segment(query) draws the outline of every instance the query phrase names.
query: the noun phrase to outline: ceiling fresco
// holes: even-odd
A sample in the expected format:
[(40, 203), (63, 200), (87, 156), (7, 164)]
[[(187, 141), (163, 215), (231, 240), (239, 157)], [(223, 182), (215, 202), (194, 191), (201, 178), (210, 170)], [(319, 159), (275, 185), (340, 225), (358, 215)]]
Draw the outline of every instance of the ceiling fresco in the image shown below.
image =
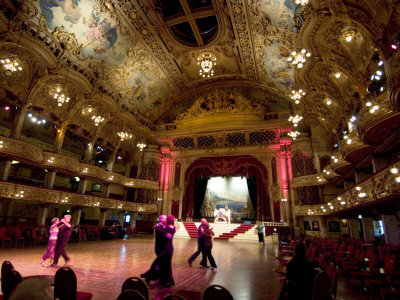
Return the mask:
[[(171, 119), (170, 107), (190, 107), (180, 103), (188, 100), (191, 104), (194, 100), (180, 97), (193, 82), (196, 86), (210, 84), (199, 76), (198, 55), (205, 51), (212, 51), (219, 58), (215, 69), (215, 77), (218, 82), (236, 75), (251, 81), (257, 77), (260, 85), (288, 95), (293, 81), (293, 69), (287, 61), (293, 43), (292, 28), (294, 24), (293, 18), (297, 5), (288, 0), (280, 1), (273, 0), (233, 1), (229, 4), (219, 1), (205, 3), (209, 13), (217, 15), (219, 32), (208, 47), (187, 47), (176, 42), (168, 28), (162, 15), (156, 13), (157, 2), (149, 0), (137, 1), (119, 1), (115, 3), (102, 0), (39, 0), (40, 14), (45, 16), (45, 22), (50, 33), (61, 27), (64, 31), (74, 35), (81, 50), (80, 54), (83, 59), (98, 62), (102, 65), (108, 83), (121, 98), (118, 103), (132, 112), (137, 112), (150, 119), (157, 118), (158, 122), (163, 119)], [(163, 9), (168, 9), (169, 18), (182, 13), (181, 9), (174, 10), (165, 4)], [(200, 2), (186, 0), (193, 9), (193, 14)], [(253, 16), (247, 21), (243, 18), (247, 14)], [(247, 43), (253, 39), (254, 46)], [(234, 34), (240, 31), (240, 37)], [(167, 112), (166, 118), (161, 116)], [(252, 63), (253, 58), (257, 63)]]

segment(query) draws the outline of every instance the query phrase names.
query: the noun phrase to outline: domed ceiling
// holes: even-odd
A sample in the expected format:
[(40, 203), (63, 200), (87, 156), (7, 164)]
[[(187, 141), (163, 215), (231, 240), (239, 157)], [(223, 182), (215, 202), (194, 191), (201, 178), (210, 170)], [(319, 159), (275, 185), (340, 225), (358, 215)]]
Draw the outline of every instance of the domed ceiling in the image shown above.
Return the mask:
[[(288, 106), (288, 97), (293, 81), (293, 68), (287, 59), (294, 47), (295, 35), (293, 31), (295, 10), (299, 8), (292, 1), (286, 0), (221, 1), (201, 0), (142, 0), (138, 1), (86, 0), (40, 0), (38, 2), (25, 0), (23, 5), (38, 5), (37, 15), (31, 15), (31, 22), (40, 22), (51, 33), (61, 30), (73, 35), (78, 45), (76, 59), (90, 68), (95, 66), (104, 72), (103, 79), (120, 107), (131, 112), (138, 113), (153, 122), (169, 122), (191, 104), (197, 96), (209, 92), (212, 88), (238, 89), (251, 100), (255, 99), (272, 111)], [(216, 59), (213, 77), (204, 78), (199, 75), (199, 66), (196, 59), (203, 53), (211, 53)]]

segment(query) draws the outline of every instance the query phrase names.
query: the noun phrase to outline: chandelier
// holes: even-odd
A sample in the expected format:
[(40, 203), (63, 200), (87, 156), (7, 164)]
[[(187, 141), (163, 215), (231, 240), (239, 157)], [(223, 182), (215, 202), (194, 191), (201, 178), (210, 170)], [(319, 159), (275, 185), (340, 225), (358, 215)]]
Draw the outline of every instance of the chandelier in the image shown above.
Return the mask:
[(6, 75), (10, 75), (14, 72), (23, 70), (22, 69), (21, 65), (20, 67), (21, 62), (19, 58), (13, 57), (15, 58), (9, 58), (1, 59), (0, 62), (5, 70), (6, 71)]
[(308, 4), (309, 0), (295, 0), (295, 4), (306, 5)]
[(63, 92), (63, 90), (61, 86), (56, 86), (50, 90), (50, 94), (56, 101), (57, 99), (58, 106), (61, 107), (64, 103), (68, 103), (70, 101), (70, 97), (67, 97)]
[(118, 136), (120, 137), (121, 141), (124, 141), (126, 139), (131, 139), (133, 135), (126, 132), (118, 132)]
[(297, 90), (292, 90), (292, 92), (291, 99), (294, 100), (295, 104), (299, 104), (300, 102), (300, 100), (306, 93), (301, 89)]
[(287, 120), (291, 122), (292, 122), (294, 127), (297, 127), (299, 122), (304, 118), (301, 116), (296, 115), (294, 116), (289, 116), (291, 117)]
[(138, 143), (137, 146), (140, 150), (140, 151), (144, 151), (143, 150), (147, 145), (144, 143)]
[(287, 134), (294, 140), (296, 139), (296, 137), (300, 135), (300, 132), (296, 131), (292, 131)]
[(92, 116), (91, 119), (94, 120), (95, 124), (95, 126), (99, 126), (100, 123), (104, 121), (104, 118), (100, 116)]
[(214, 54), (207, 52), (202, 54), (197, 58), (198, 64), (199, 65), (200, 65), (199, 75), (203, 77), (210, 77), (214, 75), (214, 70), (212, 70), (213, 66), (217, 65), (216, 64), (216, 60), (217, 60)]
[(305, 49), (303, 49), (299, 52), (294, 51), (291, 53), (291, 57), (288, 58), (288, 61), (294, 63), (292, 64), (297, 65), (297, 68), (302, 68), (304, 63), (306, 62), (307, 58), (311, 56), (311, 53), (307, 52), (307, 50)]

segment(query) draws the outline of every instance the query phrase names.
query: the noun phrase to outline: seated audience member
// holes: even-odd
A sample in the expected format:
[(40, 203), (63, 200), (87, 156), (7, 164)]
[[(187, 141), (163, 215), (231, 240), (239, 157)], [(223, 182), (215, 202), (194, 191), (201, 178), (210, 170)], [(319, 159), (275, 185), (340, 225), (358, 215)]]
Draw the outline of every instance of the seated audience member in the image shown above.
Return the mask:
[(13, 291), (9, 300), (53, 300), (53, 295), (50, 283), (41, 279), (37, 278), (31, 278), (26, 280), (25, 280), (18, 284), (14, 291)]
[(303, 243), (299, 243), (295, 249), (295, 254), (292, 260), (288, 262), (286, 269), (286, 273), (287, 283), (283, 288), (280, 295), (280, 300), (287, 299), (298, 299), (307, 300), (311, 299), (312, 295), (313, 283), (315, 276), (315, 272), (312, 263), (306, 258), (305, 253), (306, 249)]

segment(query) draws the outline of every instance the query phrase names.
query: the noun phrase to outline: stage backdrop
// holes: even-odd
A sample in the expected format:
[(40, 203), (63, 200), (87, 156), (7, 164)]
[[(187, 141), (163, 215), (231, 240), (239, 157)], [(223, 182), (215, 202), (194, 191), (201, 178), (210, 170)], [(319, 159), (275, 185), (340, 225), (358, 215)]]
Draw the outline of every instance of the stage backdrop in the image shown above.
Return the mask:
[(271, 221), (270, 199), (267, 190), (267, 171), (260, 161), (250, 156), (226, 157), (201, 158), (192, 163), (185, 174), (185, 182), (186, 190), (183, 205), (182, 218), (201, 218), (200, 209), (203, 203), (205, 197), (207, 182), (210, 177), (224, 176), (228, 177), (237, 176), (246, 178), (250, 197), (253, 208), (258, 220), (267, 221)]

